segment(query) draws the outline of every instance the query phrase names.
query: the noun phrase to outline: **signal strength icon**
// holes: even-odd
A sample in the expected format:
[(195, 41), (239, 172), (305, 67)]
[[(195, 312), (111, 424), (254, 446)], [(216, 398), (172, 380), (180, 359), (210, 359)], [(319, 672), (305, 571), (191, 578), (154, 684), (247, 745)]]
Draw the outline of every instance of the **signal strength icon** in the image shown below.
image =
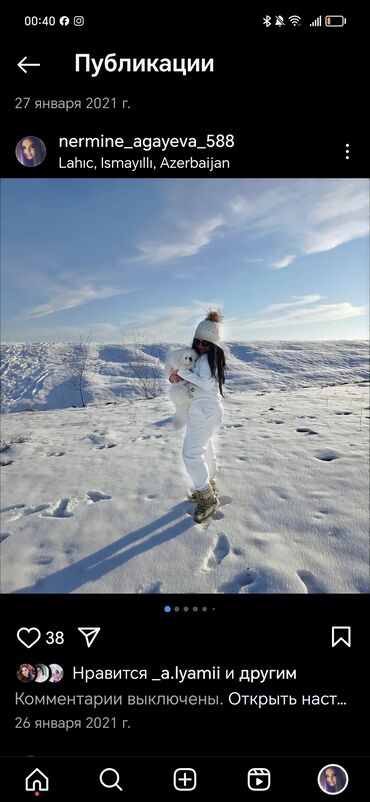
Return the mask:
[(301, 21), (301, 17), (296, 15), (293, 15), (289, 17), (289, 19), (293, 26), (297, 26), (300, 25)]
[(310, 23), (310, 27), (318, 27), (322, 26), (322, 17), (320, 14), (314, 21)]

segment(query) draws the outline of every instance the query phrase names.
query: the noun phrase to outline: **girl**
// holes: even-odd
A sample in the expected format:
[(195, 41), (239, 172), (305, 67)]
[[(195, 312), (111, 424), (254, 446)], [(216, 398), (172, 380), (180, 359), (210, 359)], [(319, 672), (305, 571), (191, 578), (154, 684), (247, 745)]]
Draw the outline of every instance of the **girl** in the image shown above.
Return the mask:
[(185, 467), (194, 485), (193, 497), (197, 502), (193, 520), (198, 523), (209, 517), (219, 506), (218, 496), (216, 487), (217, 465), (212, 437), (221, 423), (223, 415), (222, 397), (226, 366), (224, 351), (219, 347), (221, 316), (219, 312), (210, 310), (205, 320), (201, 321), (196, 329), (192, 345), (199, 355), (194, 372), (183, 369), (173, 372), (168, 379), (174, 383), (185, 380), (192, 385), (190, 391), (192, 399), (188, 409), (187, 422), (182, 454)]
[(45, 159), (46, 153), (46, 148), (44, 142), (37, 137), (27, 137), (19, 141), (16, 147), (16, 155), (18, 160), (23, 166), (32, 167), (37, 166)]
[(344, 769), (336, 764), (332, 766), (327, 766), (320, 774), (320, 786), (326, 793), (339, 794), (346, 788), (348, 781), (348, 775), (346, 779), (346, 773)]

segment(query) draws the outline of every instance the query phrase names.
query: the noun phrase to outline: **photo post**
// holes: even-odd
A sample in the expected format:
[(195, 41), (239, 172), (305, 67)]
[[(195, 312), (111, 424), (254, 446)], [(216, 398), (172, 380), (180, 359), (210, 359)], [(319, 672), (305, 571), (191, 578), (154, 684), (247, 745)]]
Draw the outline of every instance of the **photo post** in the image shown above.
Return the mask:
[[(349, 9), (343, 14), (251, 12), (242, 31), (231, 18), (210, 27), (207, 35), (186, 20), (187, 45), (162, 35), (148, 48), (135, 30), (131, 40), (119, 35), (109, 14), (64, 15), (52, 9), (46, 16), (12, 13), (15, 53), (3, 97), (8, 113), (2, 157), (1, 202), (1, 587), (6, 663), (3, 668), (4, 757), (12, 773), (6, 782), (19, 799), (49, 793), (52, 800), (66, 799), (70, 775), (76, 776), (75, 788), (97, 799), (120, 791), (130, 798), (149, 790), (166, 799), (183, 791), (240, 798), (254, 791), (266, 791), (271, 799), (298, 799), (291, 770), (308, 778), (299, 799), (321, 799), (326, 792), (354, 800), (359, 791), (358, 767), (366, 754), (357, 718), (363, 705), (364, 640), (369, 589), (369, 195), (364, 136), (358, 109), (360, 87), (347, 92), (354, 75), (342, 56), (354, 44), (364, 66), (364, 40)], [(318, 83), (334, 63), (337, 77), (328, 102)], [(257, 66), (262, 57), (269, 78)], [(232, 56), (223, 45), (234, 42)]]

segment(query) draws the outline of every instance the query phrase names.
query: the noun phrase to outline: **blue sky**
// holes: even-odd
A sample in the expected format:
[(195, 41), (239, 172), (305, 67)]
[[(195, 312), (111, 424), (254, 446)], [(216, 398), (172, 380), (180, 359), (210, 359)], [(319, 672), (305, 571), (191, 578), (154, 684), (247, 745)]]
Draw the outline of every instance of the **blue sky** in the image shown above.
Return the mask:
[(364, 179), (159, 179), (14, 179), (2, 181), (2, 339), (13, 341), (75, 341), (91, 332), (93, 341), (111, 343), (143, 337), (149, 341), (190, 342), (197, 322), (204, 318), (209, 306), (219, 306), (224, 317), (223, 340), (307, 340), (368, 338), (368, 182)]

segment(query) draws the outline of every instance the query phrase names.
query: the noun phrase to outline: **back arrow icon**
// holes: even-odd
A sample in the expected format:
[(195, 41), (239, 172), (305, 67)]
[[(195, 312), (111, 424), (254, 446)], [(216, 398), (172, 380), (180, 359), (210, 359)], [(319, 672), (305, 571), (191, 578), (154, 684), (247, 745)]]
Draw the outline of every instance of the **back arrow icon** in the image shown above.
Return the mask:
[(26, 60), (27, 57), (25, 57), (16, 65), (25, 73), (27, 73), (27, 69), (26, 71), (25, 67), (38, 66), (42, 66), (38, 63), (27, 63)]

